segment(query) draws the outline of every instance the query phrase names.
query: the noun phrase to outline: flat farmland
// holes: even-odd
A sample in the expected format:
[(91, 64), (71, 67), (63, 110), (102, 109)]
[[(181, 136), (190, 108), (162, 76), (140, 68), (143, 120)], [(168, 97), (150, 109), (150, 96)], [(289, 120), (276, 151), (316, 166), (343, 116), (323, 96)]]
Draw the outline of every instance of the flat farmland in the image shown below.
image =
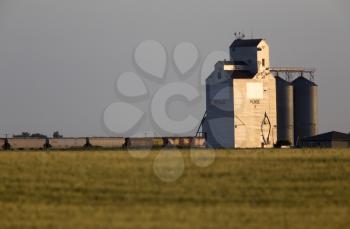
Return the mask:
[[(130, 151), (50, 151), (46, 152), (24, 151), (16, 151), (0, 152), (0, 228), (270, 228), (349, 228), (350, 222), (350, 150), (338, 149), (231, 150), (162, 150), (145, 151), (140, 150)], [(175, 174), (179, 179), (165, 181), (162, 173), (171, 177)], [(158, 159), (163, 154), (166, 160)]]

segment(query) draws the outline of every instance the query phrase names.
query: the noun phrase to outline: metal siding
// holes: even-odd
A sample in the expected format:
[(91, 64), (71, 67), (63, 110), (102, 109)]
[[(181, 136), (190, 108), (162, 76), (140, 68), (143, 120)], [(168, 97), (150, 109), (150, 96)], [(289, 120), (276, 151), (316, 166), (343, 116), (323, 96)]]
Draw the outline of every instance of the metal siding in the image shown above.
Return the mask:
[(129, 138), (129, 142), (128, 147), (133, 148), (152, 148), (153, 146), (153, 138)]
[[(234, 133), (233, 98), (233, 92), (232, 81), (231, 79), (219, 82), (215, 80), (215, 75), (212, 75), (210, 82), (207, 79), (206, 90), (206, 103), (207, 115), (204, 127), (204, 132), (206, 132), (206, 141), (207, 147), (212, 148), (234, 148)], [(224, 100), (223, 104), (217, 105), (214, 104), (215, 97), (219, 92), (228, 87), (229, 89), (229, 93), (228, 98)]]
[(120, 138), (116, 137), (115, 138), (109, 137), (90, 137), (89, 140), (90, 144), (95, 147), (112, 148), (121, 148), (123, 145), (125, 141), (124, 138)]
[(332, 148), (347, 148), (349, 145), (348, 141), (332, 141)]
[(278, 138), (277, 136), (278, 141), (287, 141), (291, 143), (289, 144), (294, 144), (294, 134), (293, 101), (293, 86), (288, 82), (280, 77), (276, 77), (276, 85), (277, 107), (277, 128)]
[(52, 138), (48, 140), (53, 150), (54, 149), (67, 149), (82, 148), (85, 146), (86, 142), (86, 138)]
[(300, 77), (292, 82), (293, 86), (294, 111), (294, 140), (296, 145), (301, 138), (313, 136), (317, 134), (318, 121), (317, 112), (317, 85), (303, 77)]
[(11, 138), (9, 139), (8, 139), (10, 146), (11, 144), (11, 149), (27, 149), (25, 150), (32, 149), (43, 149), (46, 141), (45, 139), (38, 139), (32, 138), (34, 139), (28, 138)]

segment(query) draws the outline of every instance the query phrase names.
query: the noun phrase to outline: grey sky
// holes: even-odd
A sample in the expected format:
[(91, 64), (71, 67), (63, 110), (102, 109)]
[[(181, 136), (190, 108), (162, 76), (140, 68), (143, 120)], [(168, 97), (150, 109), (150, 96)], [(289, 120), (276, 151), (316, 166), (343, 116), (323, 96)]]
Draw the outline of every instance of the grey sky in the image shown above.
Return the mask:
[[(117, 76), (126, 71), (137, 71), (132, 61), (134, 49), (140, 42), (150, 39), (160, 41), (167, 49), (169, 58), (176, 44), (186, 41), (194, 43), (198, 47), (201, 59), (214, 50), (227, 50), (234, 37), (233, 32), (244, 31), (249, 38), (253, 32), (254, 37), (266, 38), (270, 46), (272, 66), (296, 66), (315, 67), (317, 71), (316, 80), (319, 85), (319, 132), (331, 130), (350, 131), (350, 77), (349, 73), (350, 59), (350, 3), (346, 0), (308, 0), (283, 1), (279, 0), (258, 1), (238, 0), (179, 0), (175, 1), (161, 0), (55, 0), (0, 0), (0, 133), (2, 137), (5, 132), (12, 134), (26, 131), (50, 134), (57, 129), (66, 136), (78, 136), (107, 135), (101, 124), (101, 116), (107, 106), (119, 100), (114, 85)], [(147, 122), (141, 126), (139, 131), (149, 130), (151, 124)], [(205, 109), (203, 100), (197, 110), (198, 115)], [(170, 69), (168, 77), (175, 77), (176, 72)], [(185, 109), (183, 104), (176, 102), (172, 105)], [(199, 78), (200, 65), (193, 72)]]

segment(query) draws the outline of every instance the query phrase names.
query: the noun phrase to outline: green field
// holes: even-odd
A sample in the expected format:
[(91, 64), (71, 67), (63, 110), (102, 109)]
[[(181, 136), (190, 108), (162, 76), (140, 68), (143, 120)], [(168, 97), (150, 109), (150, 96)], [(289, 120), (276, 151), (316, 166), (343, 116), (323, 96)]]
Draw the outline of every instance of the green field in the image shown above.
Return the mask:
[[(26, 152), (0, 152), (0, 228), (270, 228), (350, 228), (350, 150), (260, 150), (216, 151), (215, 163), (207, 167), (197, 167), (191, 159), (190, 152), (186, 150), (181, 151), (185, 163), (183, 175), (174, 182), (163, 182), (154, 172), (153, 162), (159, 151), (153, 151), (147, 155), (140, 151), (133, 151), (132, 156), (126, 151)], [(199, 155), (209, 152), (194, 150)], [(167, 149), (166, 154), (170, 155), (175, 152)]]

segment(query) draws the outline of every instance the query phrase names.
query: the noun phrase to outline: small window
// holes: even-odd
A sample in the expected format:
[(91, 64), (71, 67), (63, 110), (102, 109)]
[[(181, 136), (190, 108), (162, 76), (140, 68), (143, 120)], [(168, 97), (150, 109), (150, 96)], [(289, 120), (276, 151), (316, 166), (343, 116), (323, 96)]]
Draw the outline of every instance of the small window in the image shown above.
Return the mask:
[(262, 66), (265, 67), (265, 59), (262, 59)]
[(234, 65), (230, 65), (226, 64), (225, 66), (224, 64), (224, 71), (234, 71), (235, 69)]

